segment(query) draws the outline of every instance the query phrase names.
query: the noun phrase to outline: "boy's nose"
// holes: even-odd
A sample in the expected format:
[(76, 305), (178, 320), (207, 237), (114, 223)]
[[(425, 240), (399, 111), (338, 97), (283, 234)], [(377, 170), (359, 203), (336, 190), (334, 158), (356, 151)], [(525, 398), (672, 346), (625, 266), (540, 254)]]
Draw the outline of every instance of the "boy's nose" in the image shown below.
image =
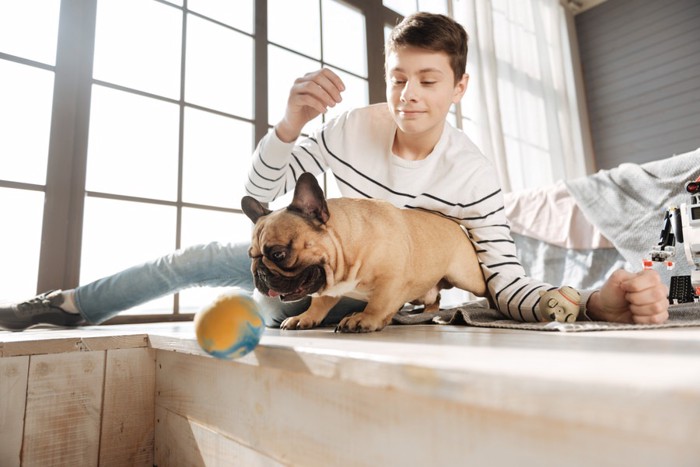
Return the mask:
[(408, 81), (406, 81), (406, 82), (401, 93), (401, 100), (405, 102), (407, 102), (415, 99), (416, 95), (413, 84)]

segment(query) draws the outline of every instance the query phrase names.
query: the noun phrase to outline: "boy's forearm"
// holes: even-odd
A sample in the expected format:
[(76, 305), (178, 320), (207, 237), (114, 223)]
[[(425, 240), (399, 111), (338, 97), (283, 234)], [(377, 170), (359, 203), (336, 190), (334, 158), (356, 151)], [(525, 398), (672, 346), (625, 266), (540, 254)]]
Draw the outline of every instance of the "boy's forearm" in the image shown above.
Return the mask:
[(289, 156), (294, 144), (281, 141), (274, 131), (270, 131), (259, 141), (251, 159), (251, 165), (249, 171), (249, 176), (245, 184), (247, 194), (252, 196), (261, 202), (270, 202), (281, 192), (286, 180), (285, 174)]

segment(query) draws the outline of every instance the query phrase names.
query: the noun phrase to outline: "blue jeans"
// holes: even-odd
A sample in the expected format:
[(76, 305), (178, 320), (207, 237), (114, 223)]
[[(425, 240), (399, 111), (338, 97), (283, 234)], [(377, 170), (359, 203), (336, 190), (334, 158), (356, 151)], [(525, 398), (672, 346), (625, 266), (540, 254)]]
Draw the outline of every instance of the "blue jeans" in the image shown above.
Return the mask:
[[(143, 264), (132, 267), (75, 289), (75, 302), (81, 314), (88, 322), (96, 324), (104, 321), (120, 312), (162, 296), (175, 293), (180, 290), (198, 286), (221, 287), (236, 287), (253, 296), (259, 306), (259, 310), (267, 326), (278, 327), (285, 318), (299, 314), (308, 308), (311, 298), (285, 304), (277, 298), (270, 298), (257, 293), (253, 294), (254, 284), (251, 272), (251, 261), (247, 254), (249, 244), (223, 244), (214, 242), (204, 245), (192, 246)], [(327, 325), (337, 324), (347, 314), (363, 310), (366, 302), (344, 298), (331, 311), (322, 324)]]

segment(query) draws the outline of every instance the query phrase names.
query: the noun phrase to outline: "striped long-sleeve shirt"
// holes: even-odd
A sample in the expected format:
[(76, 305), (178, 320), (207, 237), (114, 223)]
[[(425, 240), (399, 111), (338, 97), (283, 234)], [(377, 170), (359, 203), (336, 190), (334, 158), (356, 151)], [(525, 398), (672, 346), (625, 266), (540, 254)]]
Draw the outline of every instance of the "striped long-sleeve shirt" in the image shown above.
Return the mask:
[(386, 104), (377, 104), (347, 112), (328, 122), (309, 137), (293, 143), (281, 142), (273, 129), (259, 142), (254, 154), (246, 191), (261, 202), (270, 202), (292, 189), (301, 173), (310, 172), (316, 175), (330, 169), (336, 178), (341, 194), (346, 197), (384, 199), (401, 208), (433, 211), (458, 221), (466, 228), (475, 247), (493, 304), (505, 315), (518, 321), (539, 321), (539, 291), (552, 290), (552, 286), (527, 277), (516, 255), (516, 249), (504, 211), (503, 197), (494, 166), (463, 132), (446, 123), (442, 136), (430, 155), (423, 160), (408, 161), (391, 153), (396, 127)]

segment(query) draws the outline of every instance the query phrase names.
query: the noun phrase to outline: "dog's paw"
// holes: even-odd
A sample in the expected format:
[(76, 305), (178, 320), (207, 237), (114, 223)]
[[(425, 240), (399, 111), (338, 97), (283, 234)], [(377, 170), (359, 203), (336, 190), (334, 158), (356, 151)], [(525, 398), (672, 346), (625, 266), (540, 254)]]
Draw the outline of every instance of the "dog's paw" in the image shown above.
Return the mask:
[(335, 332), (354, 333), (363, 333), (380, 331), (385, 327), (389, 320), (387, 318), (386, 320), (376, 316), (364, 314), (363, 312), (344, 317), (336, 327)]
[(280, 328), (284, 330), (301, 330), (314, 328), (318, 326), (319, 322), (314, 320), (309, 317), (303, 315), (293, 316), (286, 319), (281, 323)]

